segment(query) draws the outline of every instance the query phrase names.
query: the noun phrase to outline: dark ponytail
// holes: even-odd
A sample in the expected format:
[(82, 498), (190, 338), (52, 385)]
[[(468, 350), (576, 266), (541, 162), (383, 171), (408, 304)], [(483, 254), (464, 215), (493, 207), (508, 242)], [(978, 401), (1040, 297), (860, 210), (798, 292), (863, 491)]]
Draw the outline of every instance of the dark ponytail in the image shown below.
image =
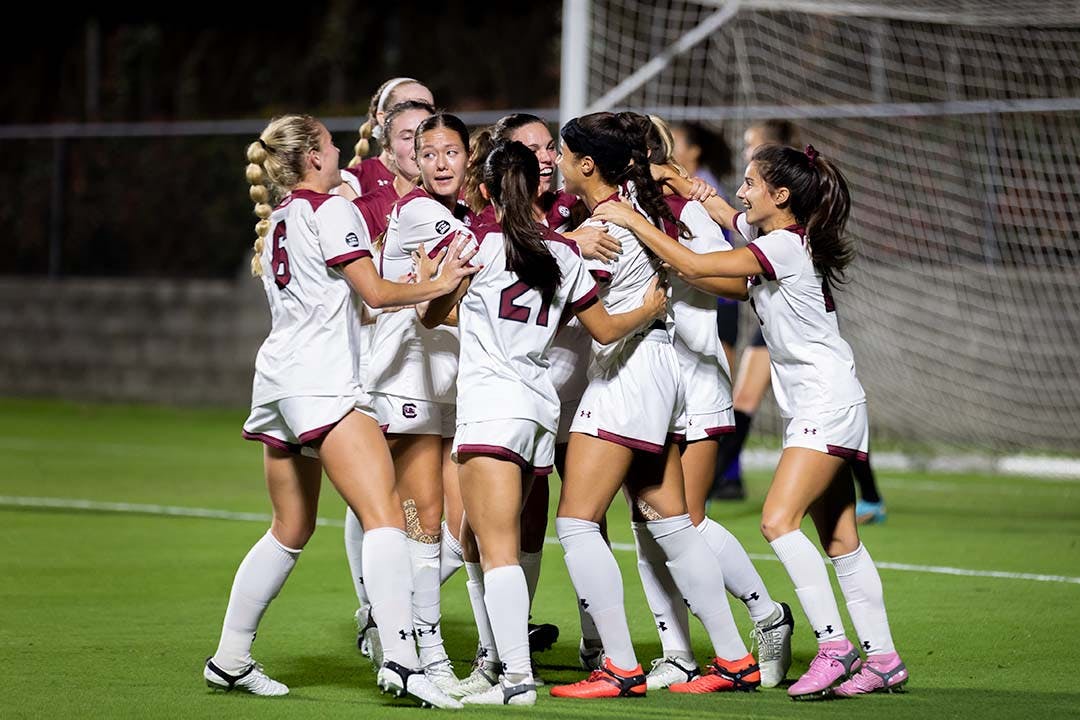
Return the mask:
[(545, 304), (550, 304), (561, 279), (561, 270), (544, 240), (541, 226), (535, 221), (533, 207), (539, 184), (539, 164), (533, 152), (520, 142), (499, 143), (488, 155), (484, 167), (483, 180), (493, 203), (501, 213), (501, 226), (505, 240), (506, 264), (524, 283), (540, 291)]
[(755, 151), (752, 159), (763, 179), (770, 188), (787, 188), (790, 194), (787, 204), (798, 223), (804, 226), (814, 265), (830, 286), (844, 281), (844, 271), (854, 257), (854, 248), (843, 235), (850, 210), (850, 196), (846, 180), (838, 168), (819, 154), (811, 145), (806, 146), (805, 152), (779, 145), (766, 145)]
[(661, 186), (651, 177), (645, 134), (646, 124), (652, 124), (647, 117), (632, 113), (618, 113), (600, 112), (573, 119), (564, 125), (560, 133), (567, 146), (575, 155), (592, 157), (601, 178), (609, 184), (621, 187), (626, 182), (633, 182), (636, 202), (653, 222), (666, 220), (679, 228), (679, 235), (688, 239), (691, 235), (685, 225), (676, 218), (664, 200)]
[(678, 219), (664, 200), (662, 186), (651, 176), (650, 163), (649, 133), (653, 130), (653, 124), (648, 116), (630, 112), (622, 112), (617, 115), (628, 137), (632, 163), (625, 169), (626, 179), (633, 182), (637, 202), (653, 221), (665, 220), (677, 227), (679, 236), (688, 240), (693, 238), (687, 226)]

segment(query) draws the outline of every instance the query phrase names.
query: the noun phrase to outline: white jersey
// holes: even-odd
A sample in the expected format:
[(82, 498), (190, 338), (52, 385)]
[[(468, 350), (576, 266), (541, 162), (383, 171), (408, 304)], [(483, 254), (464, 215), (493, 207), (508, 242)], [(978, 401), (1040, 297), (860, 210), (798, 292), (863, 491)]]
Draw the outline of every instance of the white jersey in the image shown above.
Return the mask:
[(505, 240), (499, 225), (489, 225), (481, 230), (480, 249), (473, 262), (484, 266), (472, 278), (469, 289), (461, 301), (459, 312), (461, 351), (457, 390), (459, 424), (511, 418), (532, 420), (553, 433), (557, 431), (560, 404), (549, 370), (548, 353), (564, 312), (585, 308), (597, 300), (597, 287), (573, 243), (544, 227), (544, 238), (561, 271), (561, 280), (550, 304), (544, 305), (539, 291), (528, 286), (506, 266)]
[(346, 262), (372, 256), (369, 237), (355, 207), (343, 197), (297, 189), (285, 198), (272, 213), (261, 259), (262, 281), (271, 311), (272, 330), (258, 351), (251, 404), (257, 406), (294, 396), (353, 396), (363, 391), (354, 352), (362, 345), (358, 336), (360, 320), (350, 287), (339, 267)]
[[(380, 314), (377, 318), (372, 342), (373, 346), (368, 369), (368, 391), (413, 399), (444, 403), (454, 403), (459, 348), (457, 328), (443, 326), (433, 329), (424, 328), (413, 309), (399, 311)], [(380, 274), (387, 280), (396, 281), (413, 270), (412, 254), (421, 243), (429, 255), (434, 256), (451, 242), (458, 231), (472, 237), (472, 232), (448, 209), (420, 187), (400, 198), (391, 211), (379, 262)]]
[[(730, 370), (718, 336), (716, 325), (716, 297), (694, 287), (678, 277), (671, 277), (671, 309), (674, 320), (672, 341), (679, 359), (686, 391), (687, 412), (693, 414), (712, 412), (726, 409), (732, 405)], [(702, 204), (672, 195), (664, 198), (674, 215), (686, 225), (692, 236), (690, 240), (679, 237), (677, 227), (666, 222), (664, 228), (668, 235), (696, 253), (700, 254), (733, 249), (725, 238), (722, 229), (710, 216)]]
[(788, 418), (824, 411), (839, 410), (865, 401), (865, 393), (856, 376), (852, 350), (840, 335), (832, 295), (822, 276), (814, 266), (803, 229), (797, 226), (776, 230), (760, 237), (742, 213), (736, 213), (732, 224), (748, 241), (747, 247), (760, 261), (764, 273), (751, 279), (750, 301), (759, 319), (770, 355), (773, 391), (783, 416)]
[[(617, 314), (635, 309), (641, 305), (645, 292), (653, 278), (657, 276), (660, 264), (631, 231), (613, 224), (605, 224), (597, 220), (590, 219), (581, 224), (601, 227), (621, 245), (620, 254), (611, 261), (586, 259), (586, 266), (601, 283), (600, 297), (609, 314)], [(607, 369), (614, 366), (622, 356), (631, 351), (641, 339), (642, 333), (638, 332), (609, 345), (593, 342), (594, 361), (599, 369)], [(666, 329), (663, 321), (656, 321), (652, 324), (662, 331)], [(618, 194), (613, 195), (597, 204), (617, 200)]]

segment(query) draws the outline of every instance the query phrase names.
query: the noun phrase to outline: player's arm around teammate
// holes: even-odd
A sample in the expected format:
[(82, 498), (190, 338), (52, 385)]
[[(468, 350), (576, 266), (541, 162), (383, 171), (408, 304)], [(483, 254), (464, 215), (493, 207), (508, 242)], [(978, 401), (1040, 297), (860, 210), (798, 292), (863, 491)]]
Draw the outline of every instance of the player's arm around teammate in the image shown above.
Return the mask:
[[(412, 631), (411, 618), (400, 607), (408, 604), (409, 587), (398, 578), (395, 562), (407, 558), (402, 516), (393, 487), (393, 474), (389, 456), (356, 373), (349, 333), (358, 320), (350, 285), (372, 306), (410, 304), (439, 296), (473, 270), (467, 266), (469, 256), (452, 249), (442, 279), (410, 286), (384, 281), (373, 268), (369, 239), (353, 205), (328, 191), (340, 183), (339, 153), (324, 125), (312, 117), (295, 115), (274, 119), (248, 149), (247, 175), (259, 217), (252, 272), (261, 277), (271, 310), (272, 328), (257, 357), (251, 414), (244, 426), (244, 437), (264, 443), (264, 467), (273, 509), (271, 529), (248, 553), (234, 579), (218, 649), (205, 665), (204, 677), (211, 688), (238, 689), (260, 695), (283, 695), (289, 688), (267, 677), (250, 657), (250, 648), (263, 612), (282, 587), (315, 526), (321, 471), (325, 469), (333, 485), (370, 529), (365, 554), (372, 605), (383, 622), (401, 633), (402, 642), (390, 641), (378, 677), (379, 685), (442, 706), (454, 706), (454, 701), (420, 678), (415, 648), (403, 639)], [(282, 199), (277, 208), (270, 208), (271, 194)]]

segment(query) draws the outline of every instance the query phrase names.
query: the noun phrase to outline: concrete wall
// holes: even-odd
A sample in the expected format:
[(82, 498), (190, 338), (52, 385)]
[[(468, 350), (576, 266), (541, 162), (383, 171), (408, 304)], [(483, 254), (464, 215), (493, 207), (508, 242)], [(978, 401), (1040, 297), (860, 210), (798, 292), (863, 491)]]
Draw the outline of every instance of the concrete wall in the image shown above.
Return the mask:
[(165, 280), (0, 278), (0, 394), (152, 403), (245, 406), (249, 403), (255, 352), (269, 328), (269, 316), (259, 283), (247, 278), (237, 281), (181, 281)]

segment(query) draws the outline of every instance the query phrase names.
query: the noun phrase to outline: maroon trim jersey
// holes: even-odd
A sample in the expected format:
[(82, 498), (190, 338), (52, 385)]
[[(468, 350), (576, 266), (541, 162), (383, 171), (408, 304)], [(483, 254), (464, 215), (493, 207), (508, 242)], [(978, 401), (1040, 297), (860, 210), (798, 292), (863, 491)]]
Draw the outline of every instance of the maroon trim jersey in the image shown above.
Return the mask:
[(259, 406), (288, 397), (311, 395), (350, 396), (362, 391), (354, 356), (362, 344), (359, 337), (360, 320), (353, 294), (341, 268), (349, 262), (373, 256), (367, 231), (354, 205), (342, 197), (298, 189), (284, 198), (271, 214), (269, 230), (260, 259), (263, 285), (270, 308), (272, 329), (257, 353), (252, 405)]

